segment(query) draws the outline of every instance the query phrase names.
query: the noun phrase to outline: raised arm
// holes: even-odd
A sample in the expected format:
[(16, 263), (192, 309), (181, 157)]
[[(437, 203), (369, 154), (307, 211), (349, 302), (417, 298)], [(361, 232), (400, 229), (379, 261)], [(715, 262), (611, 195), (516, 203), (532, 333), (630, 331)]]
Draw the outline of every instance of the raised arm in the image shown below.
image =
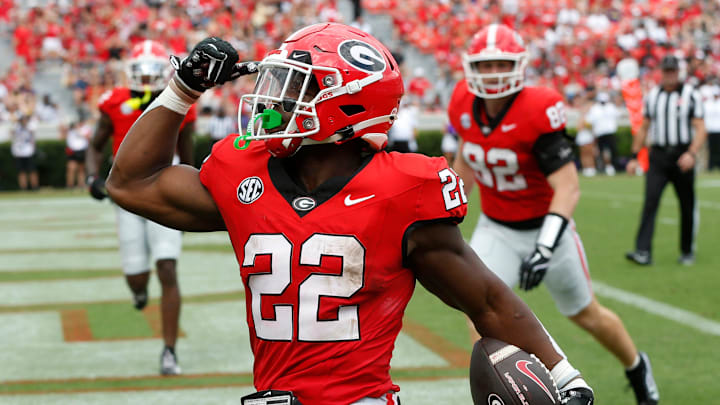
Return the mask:
[(188, 165), (170, 166), (178, 141), (178, 131), (184, 116), (203, 91), (216, 85), (220, 85), (241, 75), (256, 72), (254, 64), (249, 66), (236, 63), (239, 56), (229, 43), (215, 37), (203, 40), (194, 47), (189, 56), (181, 61), (176, 57), (170, 57), (176, 73), (168, 86), (145, 111), (132, 127), (123, 142), (116, 156), (107, 184), (108, 192), (116, 203), (131, 211), (165, 225), (178, 229), (192, 231), (212, 231), (225, 229), (224, 222), (210, 193), (201, 183), (198, 170)]
[(184, 116), (154, 102), (131, 128), (120, 147), (114, 161), (106, 186), (109, 194), (116, 203), (126, 209), (157, 222), (178, 229), (192, 231), (211, 231), (224, 229), (224, 223), (210, 194), (201, 183), (198, 170), (188, 165), (171, 166), (178, 139), (178, 132)]

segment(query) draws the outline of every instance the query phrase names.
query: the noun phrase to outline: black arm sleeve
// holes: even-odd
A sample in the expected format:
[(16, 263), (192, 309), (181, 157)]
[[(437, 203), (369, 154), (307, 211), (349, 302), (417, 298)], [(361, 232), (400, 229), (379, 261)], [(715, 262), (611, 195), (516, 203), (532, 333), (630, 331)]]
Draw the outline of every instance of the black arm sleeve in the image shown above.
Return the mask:
[(573, 148), (568, 141), (566, 134), (565, 129), (550, 133), (540, 135), (533, 146), (533, 153), (536, 158), (540, 170), (547, 176), (566, 164), (574, 160)]

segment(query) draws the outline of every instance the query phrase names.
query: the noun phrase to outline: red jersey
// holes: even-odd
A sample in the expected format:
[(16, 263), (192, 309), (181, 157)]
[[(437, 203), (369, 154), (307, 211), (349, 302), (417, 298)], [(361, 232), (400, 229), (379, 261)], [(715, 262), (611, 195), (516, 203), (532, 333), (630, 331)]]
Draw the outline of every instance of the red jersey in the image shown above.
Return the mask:
[(404, 311), (414, 289), (414, 273), (403, 265), (404, 238), (410, 226), (421, 221), (444, 220), (459, 223), (468, 208), (457, 177), (442, 158), (430, 158), (421, 155), (378, 152), (368, 157), (361, 168), (351, 178), (333, 177), (310, 194), (295, 184), (282, 166), (282, 159), (271, 158), (261, 142), (255, 142), (245, 151), (233, 148), (233, 136), (216, 144), (200, 171), (200, 179), (211, 194), (226, 224), (240, 269), (246, 293), (246, 317), (250, 332), (250, 344), (255, 357), (253, 374), (256, 389), (291, 390), (303, 404), (324, 405), (348, 404), (368, 396), (379, 397), (398, 388), (389, 377), (390, 361), (395, 340), (401, 329)]
[[(507, 222), (526, 221), (544, 216), (548, 211), (553, 192), (538, 164), (533, 148), (540, 135), (562, 131), (565, 126), (564, 104), (559, 93), (549, 88), (527, 87), (521, 90), (499, 116), (489, 123), (480, 99), (469, 91), (467, 83), (463, 80), (457, 83), (451, 98), (448, 111), (450, 122), (463, 140), (462, 154), (466, 162), (475, 172), (475, 178), (480, 190), (482, 212), (491, 218)], [(475, 118), (477, 113), (481, 118), (481, 123)]]
[[(102, 94), (98, 100), (98, 107), (101, 112), (107, 114), (111, 120), (113, 125), (113, 132), (112, 136), (113, 140), (113, 157), (115, 156), (122, 141), (136, 120), (139, 118), (143, 111), (133, 109), (128, 105), (125, 102), (131, 98), (131, 92), (129, 88), (123, 87), (117, 87)], [(193, 104), (181, 125), (181, 129), (187, 124), (195, 121), (197, 117), (197, 112), (196, 105)]]

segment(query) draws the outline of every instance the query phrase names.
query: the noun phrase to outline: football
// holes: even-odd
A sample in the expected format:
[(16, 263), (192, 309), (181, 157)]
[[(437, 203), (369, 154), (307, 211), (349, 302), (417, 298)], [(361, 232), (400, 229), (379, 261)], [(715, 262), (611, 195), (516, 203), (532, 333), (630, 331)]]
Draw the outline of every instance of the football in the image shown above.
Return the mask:
[(534, 355), (530, 354), (519, 348), (496, 339), (485, 337), (476, 342), (473, 349), (470, 366), (470, 382), (472, 398), (475, 405), (540, 405), (561, 404), (559, 392), (546, 366)]

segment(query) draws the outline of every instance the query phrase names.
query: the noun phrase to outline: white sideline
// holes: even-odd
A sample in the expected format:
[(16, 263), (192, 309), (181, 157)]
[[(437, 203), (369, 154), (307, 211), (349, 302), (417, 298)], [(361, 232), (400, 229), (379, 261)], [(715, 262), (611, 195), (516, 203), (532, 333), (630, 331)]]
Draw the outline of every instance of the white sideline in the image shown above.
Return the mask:
[(608, 298), (630, 305), (647, 312), (679, 323), (708, 334), (720, 336), (720, 323), (714, 321), (703, 317), (691, 312), (654, 300), (617, 288), (608, 285), (598, 281), (593, 281), (593, 288), (596, 294)]

